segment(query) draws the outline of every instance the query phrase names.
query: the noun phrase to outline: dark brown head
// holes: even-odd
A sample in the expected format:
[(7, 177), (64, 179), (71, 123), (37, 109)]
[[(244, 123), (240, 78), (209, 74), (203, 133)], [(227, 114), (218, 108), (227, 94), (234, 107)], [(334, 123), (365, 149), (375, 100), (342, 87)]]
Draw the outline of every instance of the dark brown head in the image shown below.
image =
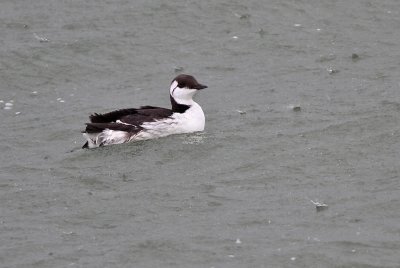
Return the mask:
[(170, 93), (171, 97), (175, 99), (178, 103), (185, 103), (188, 101), (192, 100), (192, 99), (194, 95), (197, 91), (208, 87), (206, 86), (201, 84), (197, 82), (197, 81), (193, 76), (184, 74), (181, 74), (174, 78), (174, 79), (171, 84), (170, 89)]
[(200, 90), (208, 87), (206, 86), (201, 84), (197, 82), (197, 81), (193, 76), (185, 74), (179, 74), (172, 82), (172, 84), (175, 80), (178, 84), (178, 87), (182, 88), (195, 89)]

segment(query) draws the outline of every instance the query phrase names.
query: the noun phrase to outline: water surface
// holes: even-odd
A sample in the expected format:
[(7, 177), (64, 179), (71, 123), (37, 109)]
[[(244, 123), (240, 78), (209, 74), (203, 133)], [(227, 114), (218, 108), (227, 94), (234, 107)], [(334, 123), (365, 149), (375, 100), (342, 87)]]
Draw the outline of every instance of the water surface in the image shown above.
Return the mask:
[[(0, 264), (4, 267), (399, 267), (400, 234), (399, 189), (400, 114), (399, 71), (399, 6), (396, 0), (374, 1), (216, 1), (57, 1), (2, 1), (0, 11), (0, 116), (2, 125), (0, 133)], [(192, 74), (209, 87), (195, 98), (202, 105), (207, 117), (206, 132), (90, 150), (81, 150), (83, 139), (80, 133), (90, 113), (143, 105), (169, 106), (168, 87), (172, 78), (180, 72)], [(318, 212), (312, 201), (327, 204), (328, 208)]]

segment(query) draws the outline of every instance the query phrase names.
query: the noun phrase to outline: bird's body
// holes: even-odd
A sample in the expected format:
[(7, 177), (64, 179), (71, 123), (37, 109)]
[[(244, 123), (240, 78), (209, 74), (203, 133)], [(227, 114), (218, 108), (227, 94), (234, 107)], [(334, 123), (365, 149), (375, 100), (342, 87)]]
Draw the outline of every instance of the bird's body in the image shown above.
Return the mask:
[(87, 123), (86, 129), (83, 134), (87, 141), (82, 148), (93, 148), (108, 145), (164, 137), (173, 134), (188, 133), (200, 131), (204, 131), (205, 121), (205, 117), (202, 108), (192, 99), (196, 91), (207, 87), (198, 83), (194, 77), (182, 74), (176, 77), (171, 83), (170, 90), (171, 109), (151, 106), (143, 106), (139, 108), (123, 109), (104, 114), (94, 114), (90, 116), (91, 123)]

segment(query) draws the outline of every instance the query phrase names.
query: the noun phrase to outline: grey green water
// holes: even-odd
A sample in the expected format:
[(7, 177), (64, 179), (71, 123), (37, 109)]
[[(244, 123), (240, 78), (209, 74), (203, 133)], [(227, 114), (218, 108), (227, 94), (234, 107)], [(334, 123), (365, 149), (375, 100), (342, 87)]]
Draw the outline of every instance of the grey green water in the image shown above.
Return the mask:
[[(322, 0), (248, 1), (101, 1), (1, 0), (0, 8), (0, 267), (264, 267), (400, 267), (400, 186), (399, 182), (400, 122), (400, 6), (397, 0), (367, 1)], [(173, 136), (161, 139), (91, 150), (80, 150), (83, 140), (80, 133), (90, 113), (146, 105), (169, 106), (168, 88), (170, 81), (179, 72), (190, 73), (209, 87), (196, 97), (206, 114), (206, 132)], [(328, 207), (318, 212), (313, 202), (325, 203)]]

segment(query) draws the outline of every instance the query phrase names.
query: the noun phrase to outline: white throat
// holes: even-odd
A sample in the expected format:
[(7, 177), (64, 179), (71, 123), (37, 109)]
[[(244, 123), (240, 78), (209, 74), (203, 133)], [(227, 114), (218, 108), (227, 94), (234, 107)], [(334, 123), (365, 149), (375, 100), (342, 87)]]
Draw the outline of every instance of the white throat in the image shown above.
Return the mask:
[(170, 94), (173, 99), (179, 104), (188, 105), (190, 106), (194, 104), (193, 97), (197, 91), (196, 89), (182, 88), (179, 87), (177, 81), (173, 81), (170, 88)]
[(188, 99), (173, 97), (172, 95), (172, 97), (178, 104), (191, 106), (195, 103), (196, 103), (192, 98)]

